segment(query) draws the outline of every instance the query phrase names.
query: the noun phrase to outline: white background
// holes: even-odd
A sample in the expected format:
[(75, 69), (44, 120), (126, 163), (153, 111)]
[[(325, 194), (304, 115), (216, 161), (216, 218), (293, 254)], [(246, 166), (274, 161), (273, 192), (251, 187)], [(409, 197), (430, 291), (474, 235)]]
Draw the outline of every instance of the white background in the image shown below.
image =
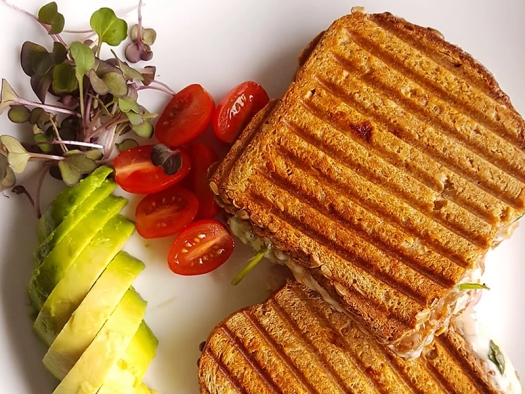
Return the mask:
[[(237, 83), (250, 79), (261, 83), (273, 98), (281, 95), (290, 81), (296, 66), (296, 59), (302, 48), (318, 33), (338, 17), (349, 12), (352, 6), (364, 5), (369, 12), (389, 11), (415, 23), (436, 28), (450, 41), (459, 45), (472, 54), (492, 71), (519, 111), (525, 114), (525, 3), (521, 0), (384, 0), (355, 2), (350, 1), (290, 0), (176, 0), (171, 1), (149, 0), (144, 8), (144, 25), (156, 29), (159, 37), (153, 48), (155, 54), (153, 61), (161, 80), (177, 90), (191, 83), (200, 83), (218, 99)], [(147, 375), (147, 384), (163, 393), (198, 393), (196, 361), (199, 355), (198, 346), (206, 337), (214, 325), (238, 308), (262, 301), (268, 294), (265, 283), (269, 264), (264, 262), (236, 288), (228, 283), (250, 255), (241, 245), (227, 264), (209, 275), (195, 278), (176, 277), (166, 268), (165, 257), (170, 241), (146, 242), (135, 236), (126, 248), (145, 261), (147, 267), (135, 285), (149, 303), (147, 319), (160, 341), (158, 354)], [(0, 197), (0, 358), (0, 393), (34, 394), (51, 393), (54, 383), (40, 363), (45, 350), (32, 335), (26, 291), (32, 268), (31, 254), (36, 242), (36, 221), (25, 199), (7, 194), (10, 198)], [(525, 377), (525, 320), (522, 314), (525, 302), (525, 269), (523, 263), (525, 252), (525, 228), (516, 232), (512, 240), (504, 243), (489, 257), (486, 281), (491, 288), (480, 304), (481, 318), (506, 349), (521, 375)], [(8, 79), (21, 95), (33, 99), (28, 79), (21, 71), (18, 61), (20, 45), (28, 39), (50, 47), (50, 41), (39, 26), (26, 16), (7, 7), (0, 0), (0, 77)], [(122, 15), (131, 10), (130, 1), (91, 0), (77, 1), (57, 1), (70, 29), (87, 28), (90, 14), (101, 6), (109, 6)], [(152, 111), (158, 111), (168, 98), (164, 94), (143, 94), (140, 101)], [(0, 134), (12, 133), (21, 136), (25, 132), (9, 124), (4, 113), (0, 120)], [(33, 0), (15, 1), (18, 6), (34, 13), (43, 3)], [(47, 180), (44, 202), (48, 201), (58, 187), (58, 181)], [(135, 12), (128, 12), (128, 22), (135, 22)], [(127, 211), (131, 213), (137, 201), (132, 200)]]

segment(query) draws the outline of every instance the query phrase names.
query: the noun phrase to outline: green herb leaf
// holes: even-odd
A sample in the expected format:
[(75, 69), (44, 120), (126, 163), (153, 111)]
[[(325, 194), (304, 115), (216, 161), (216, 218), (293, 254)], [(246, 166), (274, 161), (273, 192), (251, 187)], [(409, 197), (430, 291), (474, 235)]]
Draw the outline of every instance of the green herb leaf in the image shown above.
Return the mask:
[(95, 161), (100, 160), (103, 158), (103, 154), (100, 150), (94, 149), (93, 150), (85, 151), (84, 154), (87, 158)]
[(98, 34), (100, 43), (104, 42), (111, 46), (118, 46), (127, 36), (128, 27), (126, 22), (115, 15), (114, 11), (109, 8), (102, 8), (94, 12), (90, 20), (90, 26)]
[(11, 136), (7, 135), (0, 136), (0, 141), (5, 149), (8, 151), (7, 159), (11, 167), (15, 173), (22, 173), (25, 169), (29, 160), (30, 155), (17, 139)]
[(38, 19), (43, 23), (52, 26), (48, 34), (59, 34), (63, 30), (65, 22), (64, 16), (58, 12), (58, 8), (56, 2), (50, 2), (41, 8), (38, 13)]
[[(148, 28), (142, 28), (141, 31), (142, 32), (141, 37), (142, 42), (150, 46), (153, 45), (156, 39), (156, 32), (154, 29)], [(133, 42), (137, 42), (138, 38), (138, 25), (136, 24), (131, 28), (130, 33), (130, 38)]]
[(30, 110), (26, 107), (22, 105), (14, 105), (16, 106), (11, 106), (10, 110), (8, 112), (8, 117), (11, 122), (16, 123), (23, 123), (28, 122), (30, 114)]
[(503, 375), (505, 371), (505, 358), (499, 347), (491, 340), (490, 341), (489, 345), (490, 347), (488, 356), (489, 360), (495, 364), (501, 374)]
[(106, 95), (109, 91), (109, 89), (105, 82), (98, 76), (96, 72), (93, 69), (89, 71), (88, 76), (90, 80), (92, 87), (97, 94), (102, 95)]
[(262, 260), (265, 255), (267, 251), (267, 247), (262, 247), (253, 258), (249, 260), (247, 264), (236, 277), (232, 280), (231, 284), (235, 286), (239, 284), (250, 271)]
[(153, 134), (154, 129), (152, 123), (146, 120), (143, 120), (142, 124), (136, 125), (131, 125), (131, 129), (139, 136), (145, 138), (151, 138)]
[(141, 112), (139, 106), (136, 101), (126, 97), (123, 97), (118, 99), (118, 104), (121, 111), (125, 113), (129, 112), (133, 112), (138, 114)]
[(11, 86), (5, 79), (2, 79), (2, 85), (0, 97), (0, 115), (5, 111), (5, 109), (13, 105), (16, 105), (19, 99), (18, 95)]
[(69, 153), (64, 160), (60, 161), (58, 165), (60, 172), (65, 183), (69, 186), (73, 186), (77, 184), (81, 179), (82, 175), (90, 173), (98, 166), (95, 161), (87, 157), (81, 153), (76, 152), (74, 153)]
[(134, 79), (142, 81), (143, 79), (142, 74), (119, 59), (113, 50), (111, 51), (114, 57), (117, 62), (119, 68), (122, 72), (124, 76), (127, 80), (132, 80)]
[(41, 108), (37, 107), (32, 109), (29, 118), (29, 123), (33, 125), (37, 125), (39, 128), (43, 129), (50, 119), (50, 114), (48, 113), (44, 110)]
[(120, 152), (133, 148), (139, 145), (138, 142), (132, 139), (125, 139), (120, 143), (116, 143), (117, 150)]
[(137, 126), (142, 124), (143, 123), (143, 119), (141, 114), (137, 114), (131, 111), (125, 113), (132, 126)]
[(104, 75), (102, 79), (108, 87), (109, 91), (112, 95), (117, 97), (121, 97), (126, 95), (128, 91), (128, 87), (125, 79), (123, 75), (119, 73), (115, 72), (111, 72)]
[(14, 186), (16, 182), (16, 178), (15, 174), (10, 166), (6, 157), (0, 154), (0, 191)]
[(90, 70), (95, 67), (95, 57), (93, 53), (89, 47), (79, 41), (75, 41), (70, 44), (70, 52), (75, 62), (75, 66), (77, 78), (81, 84), (81, 78)]
[(74, 66), (68, 63), (63, 63), (55, 66), (53, 70), (52, 90), (57, 94), (70, 93), (78, 89), (78, 80), (76, 79), (75, 68)]
[(46, 133), (41, 132), (39, 133), (35, 133), (34, 138), (35, 142), (39, 143), (39, 147), (42, 152), (45, 153), (51, 153), (54, 147), (50, 144), (45, 144), (45, 142), (49, 142), (53, 139), (45, 134)]
[(48, 53), (46, 49), (42, 46), (38, 44), (29, 41), (25, 41), (21, 49), (20, 60), (21, 66), (23, 70), (26, 75), (32, 77), (35, 73), (34, 66), (34, 58), (36, 54)]
[(462, 284), (458, 284), (457, 286), (459, 290), (490, 290), (490, 289), (486, 284), (476, 283), (460, 283)]
[(31, 77), (30, 82), (32, 88), (34, 92), (41, 102), (45, 103), (46, 96), (52, 83), (52, 71), (51, 71), (44, 75), (38, 75), (36, 74)]

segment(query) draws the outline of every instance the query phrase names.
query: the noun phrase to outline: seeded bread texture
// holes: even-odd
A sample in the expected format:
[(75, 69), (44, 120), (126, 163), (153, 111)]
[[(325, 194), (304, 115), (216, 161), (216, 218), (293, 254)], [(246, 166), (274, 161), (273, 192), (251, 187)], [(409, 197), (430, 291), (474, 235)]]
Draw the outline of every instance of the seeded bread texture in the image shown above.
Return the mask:
[(443, 40), (434, 30), (414, 25), (388, 14), (354, 12), (336, 21), (302, 57), (305, 62), (282, 98), (273, 102), (254, 119), (211, 178), (210, 186), (226, 210), (249, 223), (254, 233), (290, 256), (312, 276), (346, 311), (381, 343), (397, 347), (399, 353), (406, 355), (430, 340), (432, 335), (445, 329), (451, 316), (464, 306), (454, 304), (461, 295), (456, 286), (477, 269), (482, 270), (485, 254), (512, 225), (525, 209), (525, 155), (523, 151), (525, 124), (491, 74), (468, 54)]

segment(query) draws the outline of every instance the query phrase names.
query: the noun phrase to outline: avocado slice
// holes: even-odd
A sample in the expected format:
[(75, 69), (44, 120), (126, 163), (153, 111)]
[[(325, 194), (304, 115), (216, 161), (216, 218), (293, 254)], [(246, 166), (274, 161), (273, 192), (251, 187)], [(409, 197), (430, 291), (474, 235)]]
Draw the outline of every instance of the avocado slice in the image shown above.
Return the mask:
[(31, 279), (29, 287), (29, 294), (32, 305), (39, 312), (48, 297), (67, 271), (95, 235), (107, 222), (112, 217), (116, 214), (127, 204), (126, 198), (110, 195), (100, 203), (90, 212), (85, 217), (82, 222), (75, 226), (53, 249), (46, 257), (40, 266), (36, 268)]
[(48, 235), (52, 233), (68, 215), (74, 212), (79, 205), (90, 196), (92, 192), (100, 186), (113, 170), (106, 166), (101, 166), (93, 171), (89, 176), (79, 182), (76, 186), (63, 189), (59, 195), (52, 202), (39, 220), (37, 233), (39, 243), (46, 239)]
[(131, 341), (123, 357), (113, 368), (106, 378), (97, 394), (106, 394), (117, 393), (121, 394), (130, 393), (150, 393), (149, 389), (142, 382), (145, 373), (156, 352), (158, 341), (146, 323), (143, 320), (137, 332)]
[(35, 265), (37, 268), (56, 245), (57, 246), (70, 231), (80, 222), (102, 201), (116, 189), (116, 183), (110, 180), (105, 180), (90, 196), (79, 205), (75, 211), (65, 218), (55, 230), (51, 232), (45, 240), (39, 244), (33, 256)]
[(117, 215), (110, 219), (85, 248), (49, 295), (38, 315), (33, 326), (34, 332), (46, 345), (50, 346), (69, 319), (71, 315), (79, 305), (108, 265), (123, 246), (134, 230), (134, 224), (121, 215)]
[[(92, 341), (116, 309), (115, 309), (137, 276), (144, 268), (144, 263), (134, 258), (125, 252), (120, 252), (105, 270), (60, 332), (44, 357), (44, 364), (51, 373), (58, 379), (63, 379)], [(138, 323), (133, 334), (138, 330)]]
[(146, 309), (146, 303), (134, 289), (130, 288), (126, 293), (109, 318), (88, 347), (54, 391), (53, 394), (92, 393), (96, 393), (102, 385), (115, 364), (121, 359), (140, 325)]

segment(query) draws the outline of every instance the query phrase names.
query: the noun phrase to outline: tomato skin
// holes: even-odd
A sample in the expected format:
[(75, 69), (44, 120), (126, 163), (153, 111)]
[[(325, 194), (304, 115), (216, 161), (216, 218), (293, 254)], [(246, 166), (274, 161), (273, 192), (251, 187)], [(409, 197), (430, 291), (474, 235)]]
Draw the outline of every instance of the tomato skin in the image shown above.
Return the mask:
[(233, 143), (241, 132), (248, 124), (255, 114), (265, 106), (269, 101), (269, 96), (261, 85), (251, 81), (247, 81), (238, 85), (228, 92), (220, 102), (215, 111), (213, 117), (213, 125), (216, 136), (222, 141), (228, 143)]
[(189, 187), (195, 194), (199, 202), (199, 210), (196, 219), (202, 219), (213, 218), (219, 213), (221, 209), (215, 201), (214, 196), (208, 185), (208, 170), (211, 165), (219, 160), (217, 153), (210, 146), (200, 143), (194, 143), (188, 147), (188, 151), (192, 164), (192, 168), (187, 178)]
[(153, 165), (150, 157), (154, 145), (142, 145), (124, 151), (117, 155), (113, 163), (115, 170), (115, 179), (119, 186), (124, 190), (131, 193), (142, 194), (149, 194), (158, 192), (167, 188), (177, 183), (187, 176), (191, 167), (191, 161), (187, 152), (181, 148), (180, 153), (182, 165), (178, 172), (172, 175), (167, 175), (162, 168)]
[(221, 266), (230, 256), (234, 249), (234, 241), (232, 236), (223, 224), (215, 220), (209, 219), (205, 219), (193, 223), (187, 227), (177, 236), (170, 249), (168, 256), (168, 264), (170, 269), (177, 274), (188, 276), (205, 274)]
[(210, 124), (215, 106), (212, 96), (199, 84), (192, 84), (178, 92), (169, 102), (161, 114), (155, 127), (155, 135), (158, 141), (172, 148), (180, 146), (191, 141), (203, 133)]
[(135, 215), (135, 222), (137, 231), (142, 237), (147, 239), (164, 237), (176, 234), (193, 221), (199, 209), (199, 204), (197, 198), (193, 193), (179, 185), (176, 185), (157, 193), (147, 195), (140, 201), (136, 208)]

